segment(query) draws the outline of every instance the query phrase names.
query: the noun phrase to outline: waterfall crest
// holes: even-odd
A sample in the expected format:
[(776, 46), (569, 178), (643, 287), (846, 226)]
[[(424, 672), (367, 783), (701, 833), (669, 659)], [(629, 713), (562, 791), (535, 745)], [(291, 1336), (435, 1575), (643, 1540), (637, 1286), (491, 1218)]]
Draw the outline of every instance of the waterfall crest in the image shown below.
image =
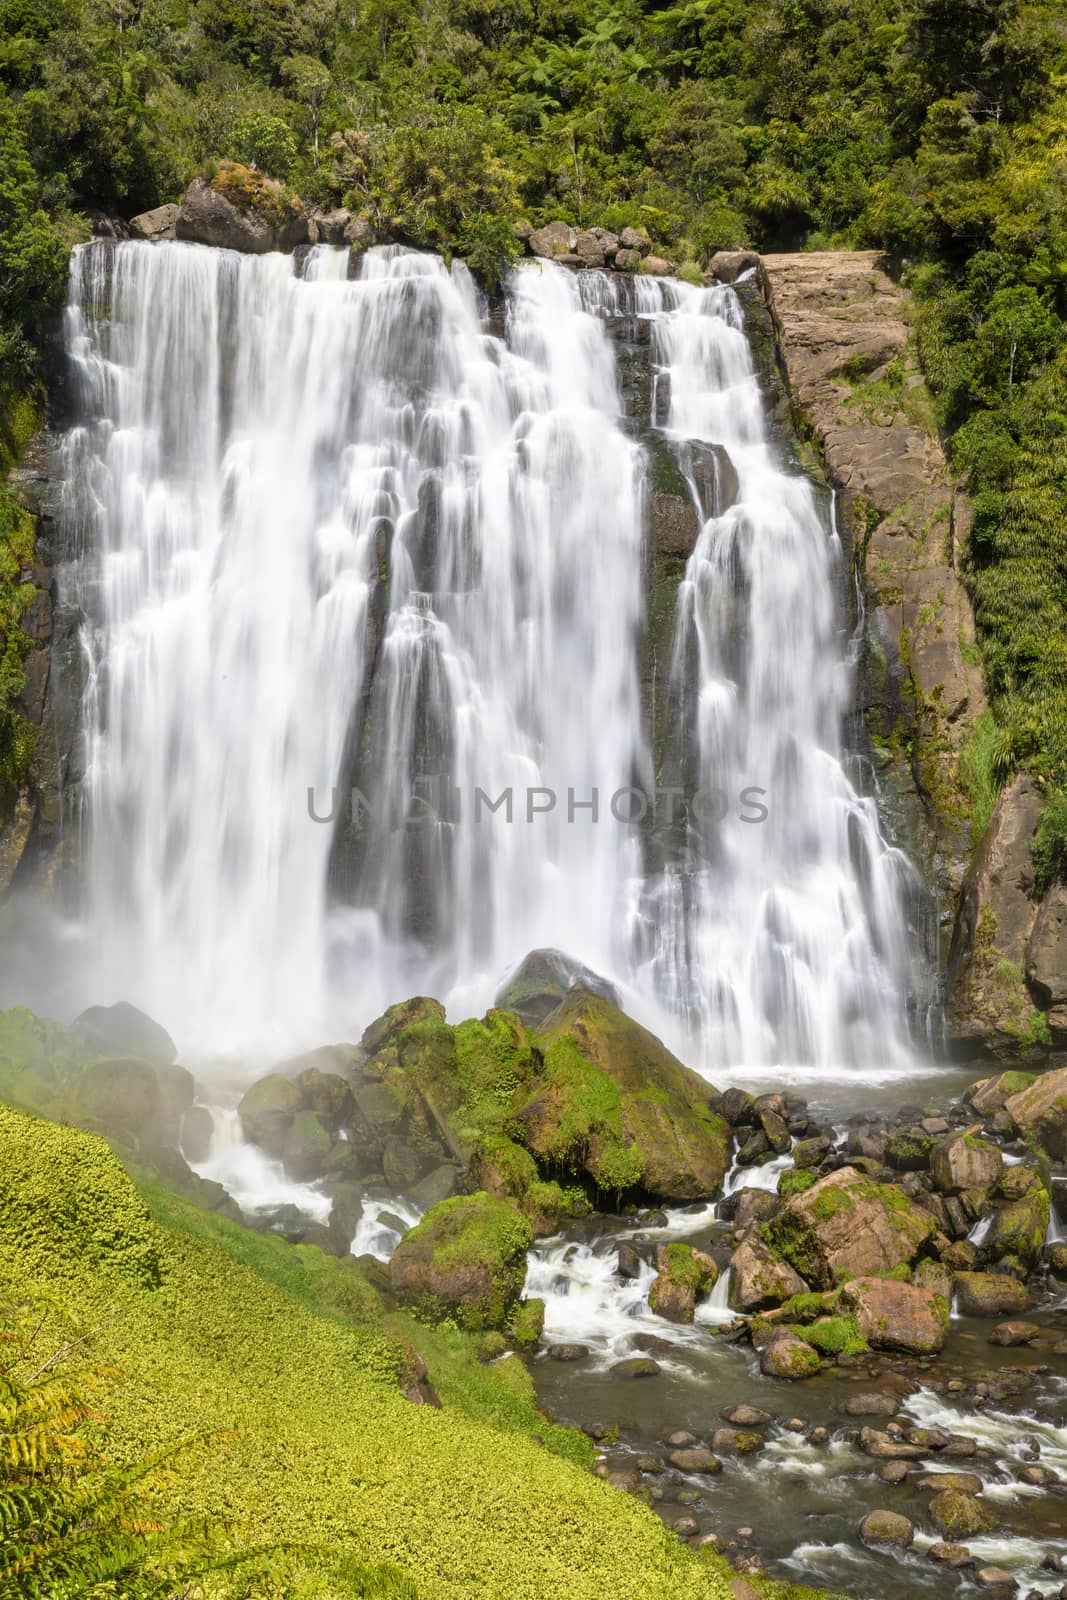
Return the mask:
[[(370, 250), (351, 279), (347, 252), (317, 247), (298, 270), (290, 256), (243, 257), (187, 244), (86, 246), (75, 252), (67, 327), (81, 416), (65, 440), (68, 513), (80, 552), (72, 579), (84, 620), (88, 941), (97, 954), (96, 992), (128, 997), (168, 1023), (191, 1052), (293, 1047), (356, 1028), (393, 1000), (418, 990), (444, 996), (457, 1017), (481, 1008), (528, 949), (552, 944), (619, 981), (638, 1012), (704, 1064), (878, 1062), (904, 1049), (903, 1002), (911, 977), (903, 898), (911, 872), (845, 774), (840, 733), (851, 677), (831, 580), (841, 551), (807, 480), (781, 470), (766, 439), (759, 389), (734, 292), (529, 263), (512, 274), (501, 323), (489, 315), (463, 265), (393, 248)], [(637, 672), (643, 609), (647, 462), (634, 430), (652, 421), (672, 441), (702, 525), (679, 595), (670, 685), (675, 727), (668, 778), (685, 789), (765, 790), (766, 821), (682, 832), (667, 849), (629, 803), (612, 815), (612, 796), (656, 789)], [(609, 323), (625, 313), (652, 337), (652, 418), (624, 416)]]

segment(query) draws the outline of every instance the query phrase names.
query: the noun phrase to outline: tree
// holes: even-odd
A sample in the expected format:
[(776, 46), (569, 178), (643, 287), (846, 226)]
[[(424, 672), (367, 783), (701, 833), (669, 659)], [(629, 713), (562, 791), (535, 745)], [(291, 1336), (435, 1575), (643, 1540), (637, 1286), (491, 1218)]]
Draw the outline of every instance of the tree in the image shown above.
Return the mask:
[(307, 109), (311, 125), (313, 149), (316, 166), (319, 160), (319, 136), (321, 112), (332, 85), (330, 72), (321, 61), (310, 55), (298, 54), (286, 58), (281, 65), (282, 80), (289, 84), (295, 96)]

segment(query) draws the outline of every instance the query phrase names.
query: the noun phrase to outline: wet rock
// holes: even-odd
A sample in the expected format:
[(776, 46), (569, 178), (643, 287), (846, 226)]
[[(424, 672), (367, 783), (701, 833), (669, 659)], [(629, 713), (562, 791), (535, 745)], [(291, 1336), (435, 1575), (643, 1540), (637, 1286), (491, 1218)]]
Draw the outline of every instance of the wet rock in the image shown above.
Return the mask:
[(408, 1189), (408, 1196), (420, 1212), (428, 1211), (455, 1193), (458, 1178), (457, 1169), (449, 1164), (440, 1164)]
[(827, 1136), (818, 1136), (800, 1140), (793, 1146), (792, 1157), (794, 1165), (798, 1170), (807, 1170), (818, 1167), (827, 1157), (832, 1149), (832, 1140)]
[(899, 1411), (900, 1401), (891, 1394), (883, 1392), (868, 1392), (850, 1396), (845, 1403), (845, 1412), (851, 1416), (873, 1416), (892, 1417)]
[(504, 983), (493, 1004), (500, 1009), (515, 1012), (528, 1027), (537, 1028), (565, 998), (572, 986), (579, 984), (618, 1007), (619, 995), (610, 983), (558, 949), (545, 948), (531, 951)]
[(757, 1235), (742, 1241), (730, 1260), (729, 1302), (732, 1308), (746, 1312), (753, 1312), (777, 1306), (792, 1296), (807, 1291), (807, 1284), (786, 1262), (778, 1258)]
[(718, 281), (732, 284), (744, 272), (758, 267), (760, 259), (757, 253), (749, 250), (721, 250), (714, 253), (709, 263), (709, 270)]
[(169, 1033), (149, 1016), (127, 1002), (118, 1002), (109, 1006), (93, 1006), (82, 1012), (72, 1025), (93, 1051), (111, 1056), (134, 1059), (167, 1067), (176, 1061), (177, 1049)]
[(1001, 1176), (1003, 1162), (999, 1149), (987, 1141), (968, 1133), (947, 1141), (935, 1149), (931, 1161), (931, 1174), (937, 1187), (945, 1194), (960, 1194), (967, 1190), (991, 1190)]
[(762, 1350), (760, 1357), (760, 1370), (764, 1375), (789, 1380), (797, 1380), (812, 1376), (819, 1371), (820, 1363), (818, 1355), (814, 1349), (803, 1340), (793, 1334), (784, 1334), (776, 1337)]
[(939, 1542), (930, 1546), (926, 1553), (927, 1559), (950, 1570), (959, 1570), (973, 1565), (973, 1558), (970, 1551), (965, 1546), (944, 1542)]
[(991, 1566), (979, 1568), (974, 1574), (974, 1581), (979, 1587), (1000, 1590), (1006, 1593), (1014, 1593), (1017, 1587), (1017, 1579), (1007, 1570)]
[(955, 1542), (987, 1532), (996, 1525), (996, 1520), (986, 1509), (975, 1495), (953, 1490), (946, 1490), (934, 1495), (927, 1508), (930, 1519), (942, 1535), (950, 1542)]
[(1050, 1208), (1049, 1197), (1045, 1189), (1033, 1189), (1028, 1193), (994, 1212), (992, 1224), (981, 1247), (981, 1252), (989, 1261), (1002, 1262), (1009, 1258), (1013, 1264), (1020, 1263), (1025, 1270), (1031, 1270), (1040, 1258), (1048, 1228)]
[(1019, 1473), (1020, 1481), (1032, 1486), (1050, 1488), (1058, 1485), (1061, 1481), (1058, 1475), (1050, 1469), (1042, 1466), (1030, 1465), (1021, 1469)]
[(915, 1354), (935, 1353), (944, 1346), (948, 1306), (927, 1291), (909, 1284), (880, 1278), (857, 1278), (846, 1284), (839, 1295), (839, 1311), (854, 1314), (860, 1334), (874, 1348), (900, 1350)]
[(563, 221), (557, 220), (549, 223), (543, 227), (532, 231), (527, 240), (527, 245), (532, 254), (547, 259), (556, 259), (576, 253), (578, 239), (576, 230)]
[(617, 1271), (619, 1276), (627, 1280), (633, 1280), (640, 1277), (643, 1269), (643, 1264), (639, 1255), (632, 1245), (627, 1242), (623, 1242), (618, 1246), (617, 1255)]
[(737, 1152), (737, 1159), (739, 1166), (747, 1167), (759, 1164), (771, 1155), (771, 1145), (761, 1126), (746, 1136), (743, 1136)]
[(694, 549), (700, 530), (700, 520), (692, 499), (676, 494), (658, 492), (653, 494), (651, 501), (651, 525), (653, 546), (658, 554), (688, 557)]
[(149, 241), (171, 239), (176, 236), (176, 224), (180, 207), (174, 203), (166, 203), (140, 214), (130, 219), (129, 228), (131, 236)]
[(676, 1519), (672, 1525), (675, 1532), (682, 1538), (687, 1538), (698, 1535), (700, 1531), (698, 1522), (690, 1516), (683, 1516)]
[(910, 1469), (907, 1461), (899, 1460), (885, 1462), (879, 1472), (879, 1476), (882, 1481), (893, 1484), (899, 1484), (907, 1478)]
[(1053, 1242), (1047, 1248), (1048, 1261), (1050, 1269), (1056, 1277), (1062, 1279), (1067, 1278), (1067, 1243), (1059, 1242)]
[(1025, 1135), (1032, 1136), (1055, 1161), (1067, 1161), (1067, 1067), (1041, 1074), (1031, 1086), (1012, 1096), (1006, 1101), (1006, 1109), (1016, 1127)]
[(756, 1453), (765, 1447), (766, 1441), (762, 1434), (753, 1429), (719, 1428), (713, 1433), (710, 1443), (712, 1450), (721, 1455), (746, 1455)]
[(661, 1370), (660, 1364), (650, 1357), (644, 1356), (626, 1358), (613, 1364), (609, 1370), (618, 1378), (627, 1380), (654, 1377), (660, 1374)]
[(679, 1471), (686, 1473), (716, 1474), (722, 1471), (722, 1463), (709, 1449), (695, 1445), (671, 1451), (667, 1458), (669, 1463)]
[(293, 1078), (301, 1092), (308, 1107), (320, 1117), (324, 1125), (335, 1131), (350, 1124), (356, 1115), (356, 1104), (351, 1090), (345, 1079), (339, 1073), (320, 1070), (318, 1066), (312, 1065), (294, 1073), (283, 1067), (283, 1075)]
[(747, 1092), (737, 1087), (729, 1087), (721, 1097), (718, 1109), (723, 1118), (732, 1126), (751, 1125), (755, 1120), (755, 1098)]
[(911, 1202), (895, 1187), (875, 1183), (848, 1166), (817, 1181), (812, 1187), (791, 1199), (768, 1225), (769, 1241), (776, 1254), (783, 1258), (815, 1289), (829, 1289), (848, 1278), (887, 1274), (911, 1262), (937, 1229), (934, 1217)]
[(666, 1429), (661, 1432), (660, 1437), (665, 1444), (674, 1449), (683, 1449), (698, 1444), (697, 1436), (684, 1429)]
[(718, 1266), (709, 1255), (684, 1243), (657, 1246), (656, 1262), (659, 1272), (650, 1287), (648, 1298), (650, 1310), (655, 1314), (678, 1323), (693, 1322), (697, 1300), (714, 1286), (718, 1276)]
[(448, 1199), (434, 1208), (401, 1240), (390, 1262), (391, 1285), (398, 1301), (436, 1320), (450, 1316), (471, 1331), (505, 1327), (520, 1301), (526, 1274), (526, 1253), (532, 1242), (531, 1229), (517, 1211), (505, 1201), (482, 1193)]
[(899, 1548), (907, 1548), (913, 1543), (915, 1529), (911, 1521), (902, 1515), (886, 1510), (874, 1510), (866, 1515), (861, 1523), (859, 1533), (861, 1541), (866, 1545)]
[[(539, 1028), (537, 1037), (545, 1055), (546, 1083), (518, 1113), (527, 1147), (545, 1163), (566, 1163), (609, 1192), (638, 1185), (661, 1198), (682, 1201), (709, 1198), (719, 1191), (728, 1163), (728, 1128), (713, 1108), (717, 1097), (705, 1080), (678, 1061), (655, 1036), (634, 1022), (603, 997), (576, 985)], [(596, 1097), (590, 1100), (588, 1071), (576, 1072), (566, 1048), (575, 1044), (587, 1063), (600, 1074), (617, 1107), (610, 1120), (599, 1115)]]
[(929, 1453), (925, 1447), (907, 1443), (902, 1439), (870, 1427), (863, 1427), (860, 1431), (858, 1441), (859, 1447), (863, 1453), (875, 1459), (890, 1461), (907, 1461), (921, 1459)]
[(649, 1354), (668, 1354), (677, 1350), (677, 1346), (668, 1340), (652, 1334), (642, 1332), (635, 1335), (629, 1340), (631, 1347)]
[(1008, 1316), (1024, 1312), (1030, 1308), (1031, 1298), (1024, 1285), (1006, 1274), (971, 1272), (957, 1272), (954, 1279), (954, 1288), (959, 1310), (963, 1315), (984, 1316)]
[(296, 1117), (306, 1109), (304, 1097), (300, 1089), (288, 1079), (274, 1072), (255, 1082), (244, 1095), (238, 1105), (238, 1115), (245, 1138), (274, 1157), (281, 1158), (288, 1130)]
[(1035, 1324), (1024, 1321), (1006, 1321), (995, 1326), (989, 1335), (987, 1342), (992, 1345), (1010, 1348), (1030, 1344), (1041, 1335), (1041, 1328)]
[(941, 1493), (951, 1491), (973, 1496), (980, 1494), (983, 1487), (982, 1479), (974, 1474), (958, 1472), (939, 1472), (925, 1474), (915, 1479), (916, 1487), (926, 1492)]
[(181, 1153), (190, 1164), (200, 1164), (208, 1159), (214, 1134), (214, 1117), (207, 1107), (194, 1104), (188, 1108), (181, 1121), (180, 1142)]
[(758, 1428), (767, 1426), (774, 1420), (773, 1415), (759, 1408), (746, 1404), (740, 1404), (725, 1410), (721, 1413), (725, 1420), (736, 1427), (745, 1428)]
[(281, 1145), (280, 1157), (288, 1173), (299, 1181), (305, 1182), (321, 1178), (327, 1167), (330, 1153), (334, 1142), (332, 1133), (312, 1110), (300, 1109), (286, 1128)]

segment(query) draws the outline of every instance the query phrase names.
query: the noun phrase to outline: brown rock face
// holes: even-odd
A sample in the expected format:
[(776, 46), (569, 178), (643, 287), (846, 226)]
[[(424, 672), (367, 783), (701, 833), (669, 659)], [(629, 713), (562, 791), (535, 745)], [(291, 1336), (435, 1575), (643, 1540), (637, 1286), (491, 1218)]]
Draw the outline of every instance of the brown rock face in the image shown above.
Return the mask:
[(691, 554), (700, 531), (699, 517), (693, 502), (681, 495), (658, 492), (651, 497), (651, 518), (653, 543), (657, 553), (687, 557)]
[(729, 1296), (731, 1307), (747, 1312), (764, 1310), (781, 1304), (793, 1295), (805, 1292), (808, 1286), (788, 1264), (778, 1259), (757, 1236), (743, 1241), (731, 1258)]
[(848, 1166), (817, 1181), (811, 1188), (794, 1197), (768, 1225), (772, 1249), (794, 1267), (812, 1287), (827, 1290), (849, 1278), (886, 1275), (912, 1260), (937, 1227), (934, 1216), (907, 1201), (900, 1190), (873, 1182)]
[(1057, 882), (1050, 887), (1040, 905), (1027, 948), (1026, 973), (1028, 983), (1046, 1013), (1049, 1026), (1059, 1030), (1067, 1030), (1067, 885)]
[(131, 219), (129, 226), (131, 234), (135, 237), (147, 240), (169, 239), (175, 237), (175, 227), (180, 207), (174, 203), (168, 203), (152, 209)]
[(723, 250), (715, 253), (709, 263), (709, 270), (719, 282), (733, 284), (741, 274), (759, 265), (760, 258), (755, 252), (747, 250)]
[[(974, 629), (970, 604), (958, 572), (959, 547), (968, 512), (953, 483), (935, 427), (924, 419), (921, 407), (925, 391), (908, 341), (907, 296), (886, 274), (882, 257), (873, 252), (829, 252), (763, 256), (762, 263), (794, 404), (813, 429), (841, 495), (846, 522), (865, 553), (868, 582), (878, 602), (875, 620), (889, 662), (888, 681), (924, 740), (948, 794), (957, 793), (956, 751), (985, 702), (981, 669), (973, 651)], [(966, 863), (967, 841), (943, 821), (935, 824), (929, 851), (947, 850), (946, 887), (957, 888)], [(890, 399), (885, 385), (868, 393), (865, 378), (880, 379), (891, 361), (903, 366), (903, 381)], [(872, 682), (869, 689), (874, 710), (883, 691)]]
[(979, 1316), (1008, 1316), (1024, 1312), (1029, 1309), (1031, 1302), (1029, 1294), (1024, 1285), (1006, 1274), (971, 1272), (960, 1272), (955, 1275), (954, 1286), (959, 1309), (963, 1314)]
[(931, 1158), (931, 1173), (938, 1188), (945, 1194), (959, 1194), (966, 1190), (988, 1190), (993, 1188), (1001, 1174), (1003, 1163), (999, 1150), (989, 1142), (971, 1136), (961, 1135), (936, 1148)]
[(1028, 775), (1020, 774), (1002, 791), (978, 853), (963, 885), (949, 959), (949, 1006), (957, 1032), (965, 1036), (1001, 1032), (1009, 1042), (1025, 1022), (1032, 1006), (1022, 978), (1031, 934), (1037, 917), (1031, 844), (1042, 806), (1039, 789)]
[(867, 1277), (852, 1280), (842, 1289), (839, 1304), (841, 1310), (851, 1311), (855, 1316), (859, 1331), (872, 1347), (921, 1354), (936, 1352), (943, 1347), (946, 1333), (944, 1312), (931, 1292), (892, 1280)]
[(1006, 1110), (1023, 1134), (1033, 1135), (1053, 1159), (1059, 1161), (1067, 1160), (1067, 1068), (1042, 1074), (1031, 1086), (1007, 1099)]

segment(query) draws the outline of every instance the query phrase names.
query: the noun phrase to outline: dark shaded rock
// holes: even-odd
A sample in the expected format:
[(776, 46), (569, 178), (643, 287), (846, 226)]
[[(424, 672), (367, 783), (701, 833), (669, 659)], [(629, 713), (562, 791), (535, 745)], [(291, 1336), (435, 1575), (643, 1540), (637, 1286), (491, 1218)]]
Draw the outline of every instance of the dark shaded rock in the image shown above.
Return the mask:
[(618, 1362), (612, 1364), (610, 1370), (617, 1378), (626, 1379), (636, 1379), (658, 1376), (662, 1370), (658, 1362), (649, 1356), (625, 1358)]
[(421, 1211), (427, 1211), (454, 1194), (456, 1190), (458, 1177), (457, 1168), (448, 1164), (441, 1164), (411, 1186), (407, 1192), (414, 1205)]
[(177, 1049), (169, 1034), (163, 1027), (137, 1008), (125, 1002), (119, 1002), (109, 1006), (93, 1006), (82, 1012), (72, 1025), (83, 1037), (92, 1049), (102, 1054), (132, 1058), (165, 1066), (176, 1062)]
[(617, 1259), (617, 1271), (622, 1278), (629, 1280), (637, 1279), (641, 1276), (643, 1264), (639, 1255), (632, 1245), (627, 1242), (623, 1242), (618, 1246)]
[(300, 1089), (288, 1079), (274, 1072), (259, 1080), (248, 1089), (238, 1105), (238, 1115), (245, 1138), (276, 1158), (281, 1158), (289, 1128), (297, 1116), (306, 1109), (304, 1097)]

